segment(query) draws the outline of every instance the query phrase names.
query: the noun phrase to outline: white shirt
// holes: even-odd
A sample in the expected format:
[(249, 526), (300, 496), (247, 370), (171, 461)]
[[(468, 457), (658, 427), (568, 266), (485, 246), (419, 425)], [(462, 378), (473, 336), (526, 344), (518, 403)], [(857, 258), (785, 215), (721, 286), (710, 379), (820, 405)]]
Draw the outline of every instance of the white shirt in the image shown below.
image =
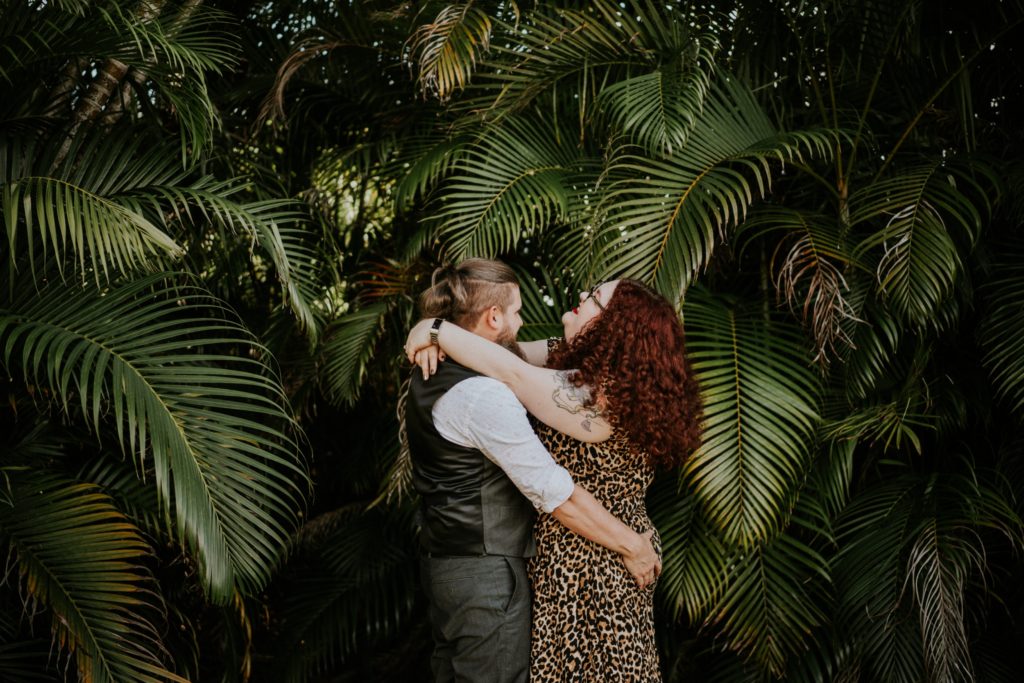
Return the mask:
[(456, 444), (477, 449), (503, 470), (516, 487), (540, 510), (550, 513), (570, 497), (574, 488), (574, 483), (568, 471), (556, 464), (531, 427), (525, 409), (509, 388), (501, 382), (488, 377), (478, 376), (463, 380), (447, 391), (432, 407), (433, 424), (442, 437)]

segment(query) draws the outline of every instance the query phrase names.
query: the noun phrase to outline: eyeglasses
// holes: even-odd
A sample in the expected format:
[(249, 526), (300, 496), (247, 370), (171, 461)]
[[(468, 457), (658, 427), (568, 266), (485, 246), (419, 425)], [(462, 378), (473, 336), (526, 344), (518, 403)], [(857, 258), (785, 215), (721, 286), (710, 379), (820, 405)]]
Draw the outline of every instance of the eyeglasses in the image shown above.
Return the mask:
[(596, 293), (604, 283), (603, 282), (599, 282), (588, 291), (586, 297), (583, 298), (580, 303), (581, 306), (588, 300), (592, 299), (601, 311), (605, 311), (605, 307), (597, 297)]

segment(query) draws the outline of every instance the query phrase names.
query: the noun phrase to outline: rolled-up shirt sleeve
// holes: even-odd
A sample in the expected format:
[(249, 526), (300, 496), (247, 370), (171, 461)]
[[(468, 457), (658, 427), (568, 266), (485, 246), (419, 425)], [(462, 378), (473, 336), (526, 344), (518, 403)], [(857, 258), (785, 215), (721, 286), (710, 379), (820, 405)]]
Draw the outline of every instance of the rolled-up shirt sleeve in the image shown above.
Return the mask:
[(433, 423), (442, 437), (457, 444), (478, 449), (501, 469), (536, 508), (549, 513), (564, 503), (572, 495), (574, 484), (571, 475), (554, 461), (531, 427), (525, 409), (508, 387), (499, 381), (485, 377), (474, 377), (458, 383), (436, 402), (432, 410)]

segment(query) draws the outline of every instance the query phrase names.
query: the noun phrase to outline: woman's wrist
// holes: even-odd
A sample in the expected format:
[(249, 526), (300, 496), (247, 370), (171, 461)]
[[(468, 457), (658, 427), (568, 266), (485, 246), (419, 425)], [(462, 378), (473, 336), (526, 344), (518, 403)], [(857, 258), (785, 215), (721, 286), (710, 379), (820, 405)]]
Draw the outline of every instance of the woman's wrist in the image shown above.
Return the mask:
[(437, 317), (439, 318), (434, 318), (429, 329), (429, 338), (431, 345), (440, 346), (438, 338), (441, 326), (446, 322), (443, 318)]

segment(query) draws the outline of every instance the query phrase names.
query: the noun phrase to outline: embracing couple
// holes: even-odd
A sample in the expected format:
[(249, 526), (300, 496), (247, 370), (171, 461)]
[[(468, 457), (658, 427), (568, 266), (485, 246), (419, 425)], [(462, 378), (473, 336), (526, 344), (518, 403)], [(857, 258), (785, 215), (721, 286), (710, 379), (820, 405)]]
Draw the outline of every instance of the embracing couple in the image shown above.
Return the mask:
[(413, 466), (413, 483), (422, 500), (421, 567), (435, 647), (431, 663), (435, 681), (497, 682), (596, 681), (661, 681), (653, 624), (653, 587), (661, 568), (659, 540), (645, 509), (645, 494), (657, 467), (677, 466), (697, 446), (701, 407), (696, 383), (685, 357), (683, 331), (673, 305), (645, 285), (631, 280), (608, 281), (580, 293), (579, 306), (563, 315), (564, 338), (516, 344), (522, 302), (514, 271), (498, 261), (473, 259), (437, 270), (419, 302), (423, 319), (410, 331), (405, 353), (416, 364), (406, 404), (406, 425)]

